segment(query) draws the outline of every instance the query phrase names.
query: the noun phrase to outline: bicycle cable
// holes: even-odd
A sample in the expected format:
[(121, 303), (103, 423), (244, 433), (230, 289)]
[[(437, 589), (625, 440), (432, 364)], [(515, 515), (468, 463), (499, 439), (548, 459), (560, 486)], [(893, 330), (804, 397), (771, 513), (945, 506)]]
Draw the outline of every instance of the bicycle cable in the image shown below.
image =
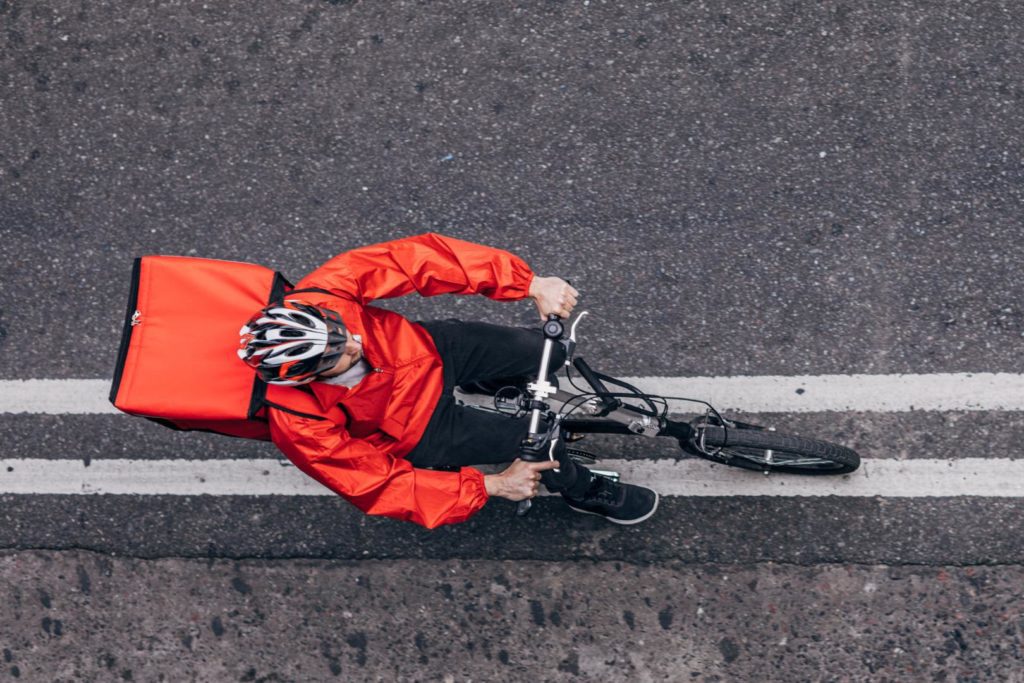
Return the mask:
[[(712, 453), (708, 453), (703, 446), (703, 429), (708, 425), (708, 416), (713, 415), (723, 431), (723, 444), (728, 443), (728, 427), (725, 419), (713, 405), (704, 400), (686, 397), (653, 395), (642, 392), (638, 389), (612, 377), (598, 373), (603, 380), (631, 389), (623, 392), (606, 392), (588, 391), (574, 382), (572, 361), (575, 357), (575, 342), (572, 353), (565, 361), (567, 382), (579, 393), (565, 401), (555, 416), (552, 427), (583, 408), (591, 399), (612, 398), (622, 398), (640, 400), (647, 404), (648, 408), (626, 404), (630, 407), (639, 410), (640, 414), (666, 421), (669, 413), (669, 401), (676, 401), (694, 403), (705, 406), (704, 421), (697, 429), (701, 431), (701, 436), (699, 449), (707, 455), (716, 455), (722, 451), (722, 446)], [(498, 405), (500, 392), (512, 387), (519, 398), (525, 396), (529, 393), (510, 385), (499, 389), (493, 396), (496, 411), (504, 412)], [(509, 417), (518, 418), (527, 414), (529, 410), (519, 409)], [(660, 410), (652, 408), (659, 406)]]
[[(728, 427), (725, 419), (713, 405), (706, 401), (687, 397), (650, 395), (638, 391), (628, 392), (617, 392), (599, 393), (595, 391), (588, 391), (579, 386), (573, 379), (572, 374), (571, 356), (566, 362), (566, 377), (570, 385), (581, 394), (566, 402), (566, 406), (582, 397), (586, 399), (577, 404), (567, 413), (559, 413), (565, 417), (570, 416), (592, 398), (606, 397), (611, 398), (632, 398), (642, 400), (650, 404), (658, 403), (662, 406), (661, 412), (657, 415), (658, 419), (667, 419), (668, 411), (668, 401), (672, 400), (676, 401), (696, 403), (706, 407), (704, 424), (707, 425), (707, 415), (714, 415), (723, 431), (723, 443), (728, 443)], [(717, 454), (722, 451), (721, 447), (712, 454)]]

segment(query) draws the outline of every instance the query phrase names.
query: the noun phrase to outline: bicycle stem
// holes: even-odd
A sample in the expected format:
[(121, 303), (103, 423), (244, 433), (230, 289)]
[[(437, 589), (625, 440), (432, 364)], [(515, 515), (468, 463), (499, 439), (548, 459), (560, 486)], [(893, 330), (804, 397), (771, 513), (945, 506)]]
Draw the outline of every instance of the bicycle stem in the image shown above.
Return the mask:
[[(545, 398), (549, 395), (548, 390), (554, 388), (547, 379), (554, 342), (550, 339), (545, 339), (538, 375), (538, 380), (534, 383), (529, 384), (528, 388), (533, 392), (535, 400), (539, 401)], [(541, 415), (541, 408), (535, 404), (531, 412), (529, 427), (529, 434), (537, 433), (539, 426)]]
[(532, 402), (528, 436), (528, 440), (539, 434), (542, 406), (543, 401), (556, 393), (557, 389), (549, 381), (551, 358), (556, 341), (560, 340), (564, 332), (564, 327), (558, 315), (551, 314), (543, 327), (545, 339), (536, 381), (528, 384), (527, 389), (532, 393)]

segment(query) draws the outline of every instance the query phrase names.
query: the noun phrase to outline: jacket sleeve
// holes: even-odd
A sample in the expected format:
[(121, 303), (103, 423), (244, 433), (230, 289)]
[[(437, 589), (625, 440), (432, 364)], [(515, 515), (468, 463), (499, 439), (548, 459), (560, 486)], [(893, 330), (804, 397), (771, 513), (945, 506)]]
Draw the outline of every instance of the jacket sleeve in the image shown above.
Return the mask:
[(446, 294), (480, 294), (496, 300), (515, 300), (527, 297), (534, 273), (522, 259), (506, 251), (432, 233), (419, 235), (359, 248), (338, 255), (301, 280), (295, 288), (320, 287), (365, 304), (375, 299), (392, 298), (415, 292), (423, 296)]
[(482, 471), (466, 467), (457, 472), (449, 472), (419, 469), (402, 459), (392, 456), (368, 440), (353, 438), (342, 428), (332, 422), (291, 415), (272, 409), (270, 415), (272, 441), (301, 470), (340, 495), (366, 513), (410, 521), (428, 528), (465, 521), (483, 506), (488, 499)]

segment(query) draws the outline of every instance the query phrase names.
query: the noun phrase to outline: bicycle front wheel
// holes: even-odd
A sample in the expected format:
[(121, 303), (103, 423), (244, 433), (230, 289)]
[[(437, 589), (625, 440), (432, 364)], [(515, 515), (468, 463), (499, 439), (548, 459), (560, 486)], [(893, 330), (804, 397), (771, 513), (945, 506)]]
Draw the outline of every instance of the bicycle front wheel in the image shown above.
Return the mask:
[(702, 456), (724, 464), (753, 470), (811, 475), (824, 474), (843, 474), (856, 470), (860, 463), (859, 455), (851, 449), (830, 442), (778, 433), (774, 431), (746, 428), (738, 426), (727, 428), (715, 425), (705, 425), (703, 446), (709, 453)]

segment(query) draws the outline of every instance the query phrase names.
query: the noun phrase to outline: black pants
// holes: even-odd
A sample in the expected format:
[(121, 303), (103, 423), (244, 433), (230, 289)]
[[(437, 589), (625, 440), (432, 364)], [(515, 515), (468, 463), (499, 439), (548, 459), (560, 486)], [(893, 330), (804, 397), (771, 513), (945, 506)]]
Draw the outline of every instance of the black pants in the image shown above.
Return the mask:
[[(540, 329), (509, 327), (450, 319), (442, 321), (419, 322), (433, 338), (443, 363), (444, 388), (421, 440), (405, 458), (415, 466), (435, 467), (506, 463), (517, 458), (519, 445), (528, 432), (529, 417), (516, 418), (457, 405), (452, 394), (453, 387), (470, 382), (516, 376), (535, 376), (542, 353), (544, 338)], [(592, 476), (588, 469), (574, 462), (565, 455), (564, 441), (556, 452), (560, 464), (558, 474), (550, 470), (542, 473), (542, 482), (549, 490), (579, 497), (589, 486)], [(552, 370), (558, 369), (565, 360), (565, 350), (559, 343), (552, 354)]]

